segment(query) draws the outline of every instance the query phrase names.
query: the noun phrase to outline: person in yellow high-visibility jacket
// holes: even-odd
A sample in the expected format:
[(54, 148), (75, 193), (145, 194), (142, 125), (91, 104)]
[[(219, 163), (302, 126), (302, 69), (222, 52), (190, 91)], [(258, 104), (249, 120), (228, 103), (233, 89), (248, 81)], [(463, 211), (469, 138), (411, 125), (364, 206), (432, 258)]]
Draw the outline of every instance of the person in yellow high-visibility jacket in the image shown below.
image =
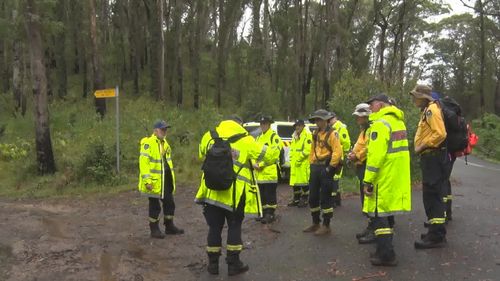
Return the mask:
[(279, 159), (280, 153), (283, 148), (283, 142), (276, 132), (270, 128), (273, 121), (271, 116), (262, 116), (259, 121), (262, 132), (255, 140), (259, 143), (268, 146), (274, 157), (275, 162), (271, 164), (267, 164), (262, 162), (254, 162), (254, 167), (257, 172), (257, 180), (262, 200), (263, 216), (260, 221), (264, 224), (275, 222), (275, 213), (277, 206), (277, 191), (279, 167)]
[(173, 222), (175, 207), (173, 195), (175, 192), (175, 176), (173, 164), (171, 157), (171, 149), (166, 139), (167, 130), (170, 126), (164, 120), (160, 120), (154, 123), (154, 130), (152, 136), (143, 138), (140, 143), (139, 169), (140, 171), (138, 188), (141, 194), (149, 198), (149, 221), (151, 237), (161, 239), (165, 237), (159, 228), (160, 214), (161, 210), (160, 201), (163, 207), (165, 230), (165, 234), (181, 234), (185, 232), (181, 229), (176, 227)]
[[(214, 275), (219, 273), (219, 258), (221, 254), (222, 243), (221, 234), (227, 222), (227, 253), (228, 275), (236, 275), (246, 271), (250, 268), (242, 262), (239, 257), (243, 247), (241, 234), (242, 230), (242, 222), (245, 216), (258, 218), (262, 214), (260, 197), (251, 162), (256, 161), (262, 165), (275, 163), (274, 152), (266, 146), (255, 141), (241, 125), (243, 123), (240, 117), (233, 115), (220, 122), (218, 126), (212, 132), (230, 143), (231, 153), (235, 178), (234, 184), (228, 189), (224, 190), (209, 189), (204, 176), (202, 174), (200, 186), (196, 195), (195, 202), (203, 206), (203, 214), (208, 225), (207, 246), (207, 253), (209, 261), (207, 269), (209, 273)], [(199, 146), (199, 157), (204, 159), (215, 142), (211, 135), (211, 132), (207, 132), (203, 136)]]
[[(348, 130), (346, 125), (342, 122), (339, 119), (335, 113), (331, 112), (334, 117), (329, 120), (329, 124), (332, 128), (332, 129), (338, 133), (343, 152), (342, 155), (342, 160), (344, 160), (349, 152), (351, 147), (351, 142)], [(333, 189), (332, 193), (333, 201), (333, 207), (341, 206), (341, 192), (340, 181), (343, 171), (342, 167), (340, 172), (335, 174), (333, 180)]]
[(308, 160), (312, 143), (312, 134), (306, 129), (304, 120), (298, 119), (293, 125), (295, 130), (292, 136), (292, 139), (290, 147), (290, 185), (293, 189), (293, 199), (287, 206), (294, 206), (303, 207), (307, 206), (307, 202), (309, 193), (309, 187), (310, 165)]
[(368, 119), (371, 121), (366, 168), (364, 178), (364, 190), (365, 198), (362, 210), (372, 218), (377, 246), (375, 254), (370, 259), (372, 265), (395, 266), (397, 262), (392, 242), (393, 234), (393, 229), (389, 218), (394, 215), (409, 212), (411, 208), (410, 158), (408, 147), (407, 132), (404, 120), (404, 113), (396, 107), (391, 105), (388, 97), (384, 94), (379, 94), (369, 99), (366, 103), (370, 104), (370, 108), (373, 112)]

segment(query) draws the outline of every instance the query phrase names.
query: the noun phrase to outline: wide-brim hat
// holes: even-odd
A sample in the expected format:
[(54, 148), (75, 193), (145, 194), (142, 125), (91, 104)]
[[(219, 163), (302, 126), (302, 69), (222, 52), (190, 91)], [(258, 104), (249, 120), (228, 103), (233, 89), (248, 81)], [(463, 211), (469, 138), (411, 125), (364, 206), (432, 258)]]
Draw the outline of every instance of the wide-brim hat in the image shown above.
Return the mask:
[(435, 99), (432, 96), (432, 88), (426, 85), (417, 85), (408, 93), (411, 95), (416, 98), (425, 99), (432, 101)]
[(319, 109), (312, 113), (308, 118), (311, 123), (314, 123), (316, 118), (317, 119), (328, 120), (334, 117), (334, 115), (330, 112), (326, 110), (322, 109)]
[(360, 117), (364, 117), (369, 116), (372, 112), (370, 109), (370, 105), (366, 103), (361, 103), (356, 106), (354, 111), (352, 114)]

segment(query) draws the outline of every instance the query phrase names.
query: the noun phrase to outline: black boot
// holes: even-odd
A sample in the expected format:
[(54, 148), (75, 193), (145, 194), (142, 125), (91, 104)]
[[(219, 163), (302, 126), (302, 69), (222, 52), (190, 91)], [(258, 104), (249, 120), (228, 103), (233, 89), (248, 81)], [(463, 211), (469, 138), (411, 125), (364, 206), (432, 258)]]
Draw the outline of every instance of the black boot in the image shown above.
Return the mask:
[(164, 239), (165, 237), (165, 236), (161, 231), (159, 227), (159, 223), (157, 222), (151, 222), (149, 223), (150, 229), (150, 234), (151, 238)]
[(358, 243), (361, 244), (370, 244), (376, 242), (376, 237), (373, 231), (369, 231), (367, 234), (358, 238)]
[(269, 224), (274, 222), (276, 218), (275, 217), (275, 213), (274, 215), (275, 209), (269, 208), (271, 209), (267, 209), (267, 213), (266, 211), (265, 214), (262, 220), (261, 221), (262, 224)]
[(446, 244), (446, 240), (445, 236), (446, 234), (446, 230), (443, 225), (439, 224), (432, 224), (428, 226), (429, 230), (427, 234), (421, 235), (422, 240), (414, 242), (414, 247), (417, 249), (423, 249), (440, 248), (445, 246)]
[(372, 257), (371, 255), (370, 261), (372, 265), (377, 266), (396, 266), (397, 264), (396, 256), (393, 247), (392, 242), (393, 234), (384, 234), (376, 237), (377, 247), (376, 253)]
[(207, 252), (208, 256), (209, 263), (207, 267), (207, 271), (211, 274), (215, 275), (219, 274), (219, 258), (221, 254), (219, 253), (208, 253)]
[(165, 219), (165, 234), (173, 235), (182, 234), (184, 233), (184, 230), (180, 228), (177, 228), (174, 224), (172, 219)]
[(302, 195), (300, 198), (300, 200), (298, 206), (300, 208), (307, 207), (308, 205), (308, 196), (306, 195)]
[(239, 258), (240, 251), (227, 251), (227, 254), (226, 261), (228, 265), (228, 275), (231, 276), (243, 273), (249, 270), (249, 269), (248, 265), (243, 264)]

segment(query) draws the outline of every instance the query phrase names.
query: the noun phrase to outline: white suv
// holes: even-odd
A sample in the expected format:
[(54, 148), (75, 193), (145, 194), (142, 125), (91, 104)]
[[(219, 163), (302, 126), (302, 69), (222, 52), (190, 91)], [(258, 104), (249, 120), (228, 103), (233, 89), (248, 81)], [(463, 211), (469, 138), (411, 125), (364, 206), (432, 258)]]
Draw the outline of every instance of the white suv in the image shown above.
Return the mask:
[[(282, 121), (276, 121), (271, 124), (271, 128), (275, 131), (282, 140), (284, 145), (282, 153), (280, 155), (280, 176), (282, 180), (289, 179), (290, 175), (290, 158), (289, 151), (293, 133), (294, 133), (294, 128), (293, 126), (294, 122)], [(258, 122), (248, 122), (243, 124), (243, 127), (255, 138), (261, 134), (260, 123)]]

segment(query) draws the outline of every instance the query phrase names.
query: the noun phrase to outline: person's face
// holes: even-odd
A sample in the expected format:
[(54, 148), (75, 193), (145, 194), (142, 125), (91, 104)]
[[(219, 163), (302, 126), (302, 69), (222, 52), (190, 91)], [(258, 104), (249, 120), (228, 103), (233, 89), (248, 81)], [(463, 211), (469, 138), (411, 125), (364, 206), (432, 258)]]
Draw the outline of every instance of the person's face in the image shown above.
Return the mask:
[(367, 123), (368, 121), (368, 117), (366, 116), (356, 116), (356, 121), (358, 125), (363, 125)]
[(167, 133), (167, 128), (157, 128), (159, 129), (154, 129), (154, 132), (157, 137), (161, 139), (166, 137)]
[(414, 97), (416, 96), (412, 96), (413, 103), (419, 108), (424, 108), (426, 106), (427, 102), (427, 100), (426, 99), (418, 98)]
[(378, 112), (383, 106), (383, 102), (376, 100), (374, 101), (373, 101), (369, 103), (370, 107), (370, 110), (373, 112)]
[(295, 130), (296, 134), (300, 134), (305, 126), (303, 125), (297, 125), (296, 127), (295, 125)]
[(315, 120), (315, 124), (317, 125), (320, 130), (324, 130), (328, 124), (328, 122), (329, 121), (325, 120), (319, 118), (316, 118)]
[(260, 127), (263, 133), (267, 132), (267, 130), (269, 130), (271, 124), (266, 122), (261, 122), (260, 125)]

